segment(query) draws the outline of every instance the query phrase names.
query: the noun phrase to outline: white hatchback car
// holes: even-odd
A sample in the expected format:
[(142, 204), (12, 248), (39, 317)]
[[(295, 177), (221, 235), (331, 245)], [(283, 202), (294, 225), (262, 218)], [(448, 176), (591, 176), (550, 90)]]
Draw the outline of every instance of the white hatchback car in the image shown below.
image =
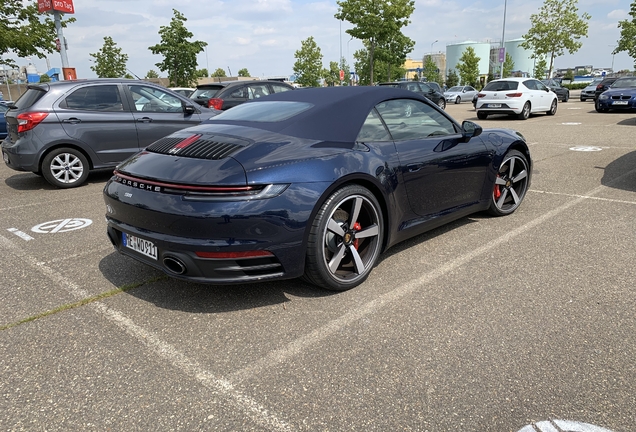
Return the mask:
[(533, 113), (544, 112), (549, 115), (557, 114), (557, 95), (537, 79), (529, 78), (505, 78), (491, 81), (479, 92), (475, 107), (479, 119), (486, 119), (489, 114), (503, 114), (514, 115), (518, 118), (525, 120)]

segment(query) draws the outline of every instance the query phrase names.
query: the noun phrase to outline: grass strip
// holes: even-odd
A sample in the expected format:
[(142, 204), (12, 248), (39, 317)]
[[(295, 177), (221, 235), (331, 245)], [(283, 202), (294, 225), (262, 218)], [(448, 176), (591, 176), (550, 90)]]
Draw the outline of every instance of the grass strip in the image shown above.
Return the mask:
[(0, 332), (29, 322), (30, 322), (68, 310), (80, 307), (88, 304), (97, 301), (114, 296), (118, 294), (126, 292), (144, 285), (158, 281), (166, 278), (166, 275), (161, 275), (149, 280), (125, 285), (78, 301), (73, 303), (62, 305), (50, 310), (22, 319), (18, 321), (0, 326)]

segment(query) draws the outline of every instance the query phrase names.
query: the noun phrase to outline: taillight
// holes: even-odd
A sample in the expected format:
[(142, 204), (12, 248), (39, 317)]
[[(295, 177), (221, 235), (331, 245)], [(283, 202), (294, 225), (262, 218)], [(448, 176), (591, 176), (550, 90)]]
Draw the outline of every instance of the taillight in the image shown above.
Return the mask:
[(217, 110), (221, 110), (223, 105), (223, 100), (218, 98), (212, 98), (208, 100), (208, 108), (213, 108)]
[(22, 133), (33, 129), (40, 123), (48, 116), (48, 112), (27, 112), (16, 115), (16, 119), (18, 120), (18, 133)]
[(486, 96), (486, 94), (482, 93), (478, 93), (478, 98), (481, 98)]
[(520, 97), (524, 94), (522, 93), (510, 93), (505, 95), (508, 97)]

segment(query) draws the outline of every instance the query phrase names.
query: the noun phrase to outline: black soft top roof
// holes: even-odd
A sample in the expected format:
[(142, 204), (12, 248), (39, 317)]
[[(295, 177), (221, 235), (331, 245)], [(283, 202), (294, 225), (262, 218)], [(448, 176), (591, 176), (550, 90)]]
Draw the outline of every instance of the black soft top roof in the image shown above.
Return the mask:
[(313, 107), (297, 115), (283, 121), (267, 123), (263, 122), (228, 120), (214, 120), (209, 123), (215, 124), (232, 124), (257, 128), (292, 136), (323, 141), (354, 142), (371, 109), (382, 101), (394, 99), (409, 99), (418, 100), (431, 105), (426, 98), (408, 90), (389, 87), (369, 86), (344, 86), (342, 87), (310, 88), (272, 94), (266, 97), (247, 102), (252, 103), (279, 101), (294, 101), (311, 103)]

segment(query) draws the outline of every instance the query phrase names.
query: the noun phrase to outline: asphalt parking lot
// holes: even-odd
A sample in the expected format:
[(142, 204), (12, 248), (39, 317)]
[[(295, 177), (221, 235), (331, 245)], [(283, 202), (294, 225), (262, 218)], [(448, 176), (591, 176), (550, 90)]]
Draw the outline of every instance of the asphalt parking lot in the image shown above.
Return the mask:
[(525, 121), (493, 117), (478, 121), (470, 103), (448, 106), (446, 111), (459, 120), (470, 119), (484, 126), (518, 129), (528, 139), (534, 163), (534, 180), (521, 208), (511, 216), (496, 219), (478, 213), (400, 244), (385, 253), (365, 284), (350, 291), (332, 294), (296, 280), (239, 286), (219, 287), (179, 282), (114, 251), (106, 236), (102, 190), (110, 172), (91, 173), (86, 186), (58, 191), (40, 177), (0, 167), (0, 430), (432, 431), (557, 431), (560, 420), (599, 426), (617, 432), (636, 430), (636, 140), (636, 113), (596, 114), (592, 101), (580, 102), (574, 94), (568, 103), (560, 103), (556, 116), (536, 115)]

